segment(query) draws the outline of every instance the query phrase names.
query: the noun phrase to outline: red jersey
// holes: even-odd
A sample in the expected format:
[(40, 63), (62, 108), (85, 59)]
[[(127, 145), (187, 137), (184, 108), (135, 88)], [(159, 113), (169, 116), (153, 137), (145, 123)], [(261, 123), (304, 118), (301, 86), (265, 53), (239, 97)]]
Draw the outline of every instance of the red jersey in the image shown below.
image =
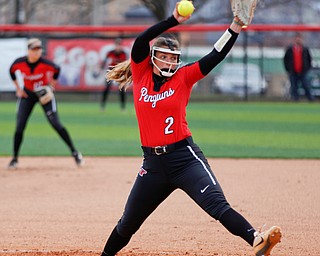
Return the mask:
[(114, 50), (111, 51), (107, 53), (106, 59), (108, 60), (108, 64), (111, 66), (114, 66), (126, 60), (127, 60), (127, 55), (124, 51), (120, 51), (118, 52)]
[(12, 80), (16, 80), (16, 76), (15, 72), (18, 70), (20, 71), (23, 78), (25, 88), (33, 92), (37, 87), (48, 85), (51, 80), (54, 79), (56, 80), (58, 78), (60, 71), (60, 67), (48, 60), (41, 57), (37, 62), (33, 63), (29, 63), (26, 56), (16, 59), (10, 67), (10, 75)]
[(204, 77), (200, 70), (198, 62), (181, 68), (166, 82), (162, 85), (159, 92), (153, 90), (154, 85), (152, 67), (150, 63), (150, 56), (138, 64), (131, 60), (131, 64), (133, 81), (133, 86), (134, 104), (140, 132), (140, 138), (142, 146), (152, 147), (165, 145), (177, 142), (191, 136), (186, 119), (186, 109), (191, 93), (192, 87), (196, 82)]

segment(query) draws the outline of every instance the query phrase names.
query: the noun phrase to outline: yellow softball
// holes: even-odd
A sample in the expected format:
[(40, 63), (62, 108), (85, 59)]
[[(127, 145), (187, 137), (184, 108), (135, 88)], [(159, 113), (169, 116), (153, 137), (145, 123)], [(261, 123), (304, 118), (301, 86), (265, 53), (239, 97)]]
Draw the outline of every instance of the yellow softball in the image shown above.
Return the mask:
[(178, 5), (178, 9), (177, 10), (179, 14), (180, 15), (185, 17), (191, 15), (194, 11), (195, 9), (193, 5), (192, 1), (186, 0), (181, 0)]

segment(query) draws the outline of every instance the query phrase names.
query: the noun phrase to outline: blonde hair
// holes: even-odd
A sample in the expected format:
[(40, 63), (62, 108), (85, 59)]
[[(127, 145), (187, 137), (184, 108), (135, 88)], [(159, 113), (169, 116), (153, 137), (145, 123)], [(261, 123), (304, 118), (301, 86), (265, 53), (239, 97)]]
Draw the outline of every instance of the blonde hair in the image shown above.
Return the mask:
[(106, 75), (106, 79), (115, 81), (119, 83), (119, 89), (121, 90), (124, 88), (125, 91), (132, 83), (132, 73), (131, 68), (130, 59), (127, 60), (122, 62), (112, 67), (107, 71)]
[[(122, 62), (112, 67), (107, 71), (106, 75), (106, 79), (115, 81), (119, 83), (119, 88), (121, 91), (124, 87), (124, 91), (125, 90), (130, 86), (132, 85), (132, 73), (131, 68), (130, 59), (127, 60)], [(171, 47), (178, 49), (180, 48), (180, 46), (179, 41), (174, 38), (163, 37), (160, 37), (156, 38), (152, 46), (156, 46), (158, 47), (165, 46), (171, 49)]]

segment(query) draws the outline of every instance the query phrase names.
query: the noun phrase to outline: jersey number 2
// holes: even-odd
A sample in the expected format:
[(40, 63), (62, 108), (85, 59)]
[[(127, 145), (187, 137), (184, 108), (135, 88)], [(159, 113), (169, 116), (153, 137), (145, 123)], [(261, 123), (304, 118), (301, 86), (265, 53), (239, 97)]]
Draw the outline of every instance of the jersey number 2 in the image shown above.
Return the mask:
[(173, 125), (174, 121), (174, 118), (170, 116), (171, 117), (167, 117), (165, 121), (165, 122), (167, 125), (165, 128), (165, 134), (169, 134), (174, 133), (172, 132), (174, 131), (169, 128)]

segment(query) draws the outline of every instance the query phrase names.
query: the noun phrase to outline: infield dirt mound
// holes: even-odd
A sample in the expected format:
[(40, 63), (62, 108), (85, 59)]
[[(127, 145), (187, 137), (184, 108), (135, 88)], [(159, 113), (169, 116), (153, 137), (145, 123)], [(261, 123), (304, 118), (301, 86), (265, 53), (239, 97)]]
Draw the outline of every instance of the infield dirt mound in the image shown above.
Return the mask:
[[(71, 157), (20, 157), (19, 162), (19, 170), (9, 171), (5, 168), (11, 158), (1, 156), (0, 177), (0, 255), (15, 256), (61, 255), (68, 256), (87, 256), (99, 255), (107, 238), (120, 217), (127, 197), (141, 164), (142, 158), (106, 157), (85, 157), (86, 165), (82, 168), (78, 169)], [(254, 227), (277, 225), (281, 226), (283, 233), (282, 242), (273, 251), (273, 256), (297, 255), (302, 256), (319, 256), (320, 226), (320, 160), (311, 160), (208, 159), (231, 205), (248, 219)], [(212, 219), (206, 214), (188, 197), (179, 190), (173, 193), (147, 220), (139, 231), (135, 234), (126, 248), (119, 253), (120, 256), (196, 255), (201, 256), (236, 256), (253, 255), (251, 247), (239, 238), (228, 233), (219, 222)]]

